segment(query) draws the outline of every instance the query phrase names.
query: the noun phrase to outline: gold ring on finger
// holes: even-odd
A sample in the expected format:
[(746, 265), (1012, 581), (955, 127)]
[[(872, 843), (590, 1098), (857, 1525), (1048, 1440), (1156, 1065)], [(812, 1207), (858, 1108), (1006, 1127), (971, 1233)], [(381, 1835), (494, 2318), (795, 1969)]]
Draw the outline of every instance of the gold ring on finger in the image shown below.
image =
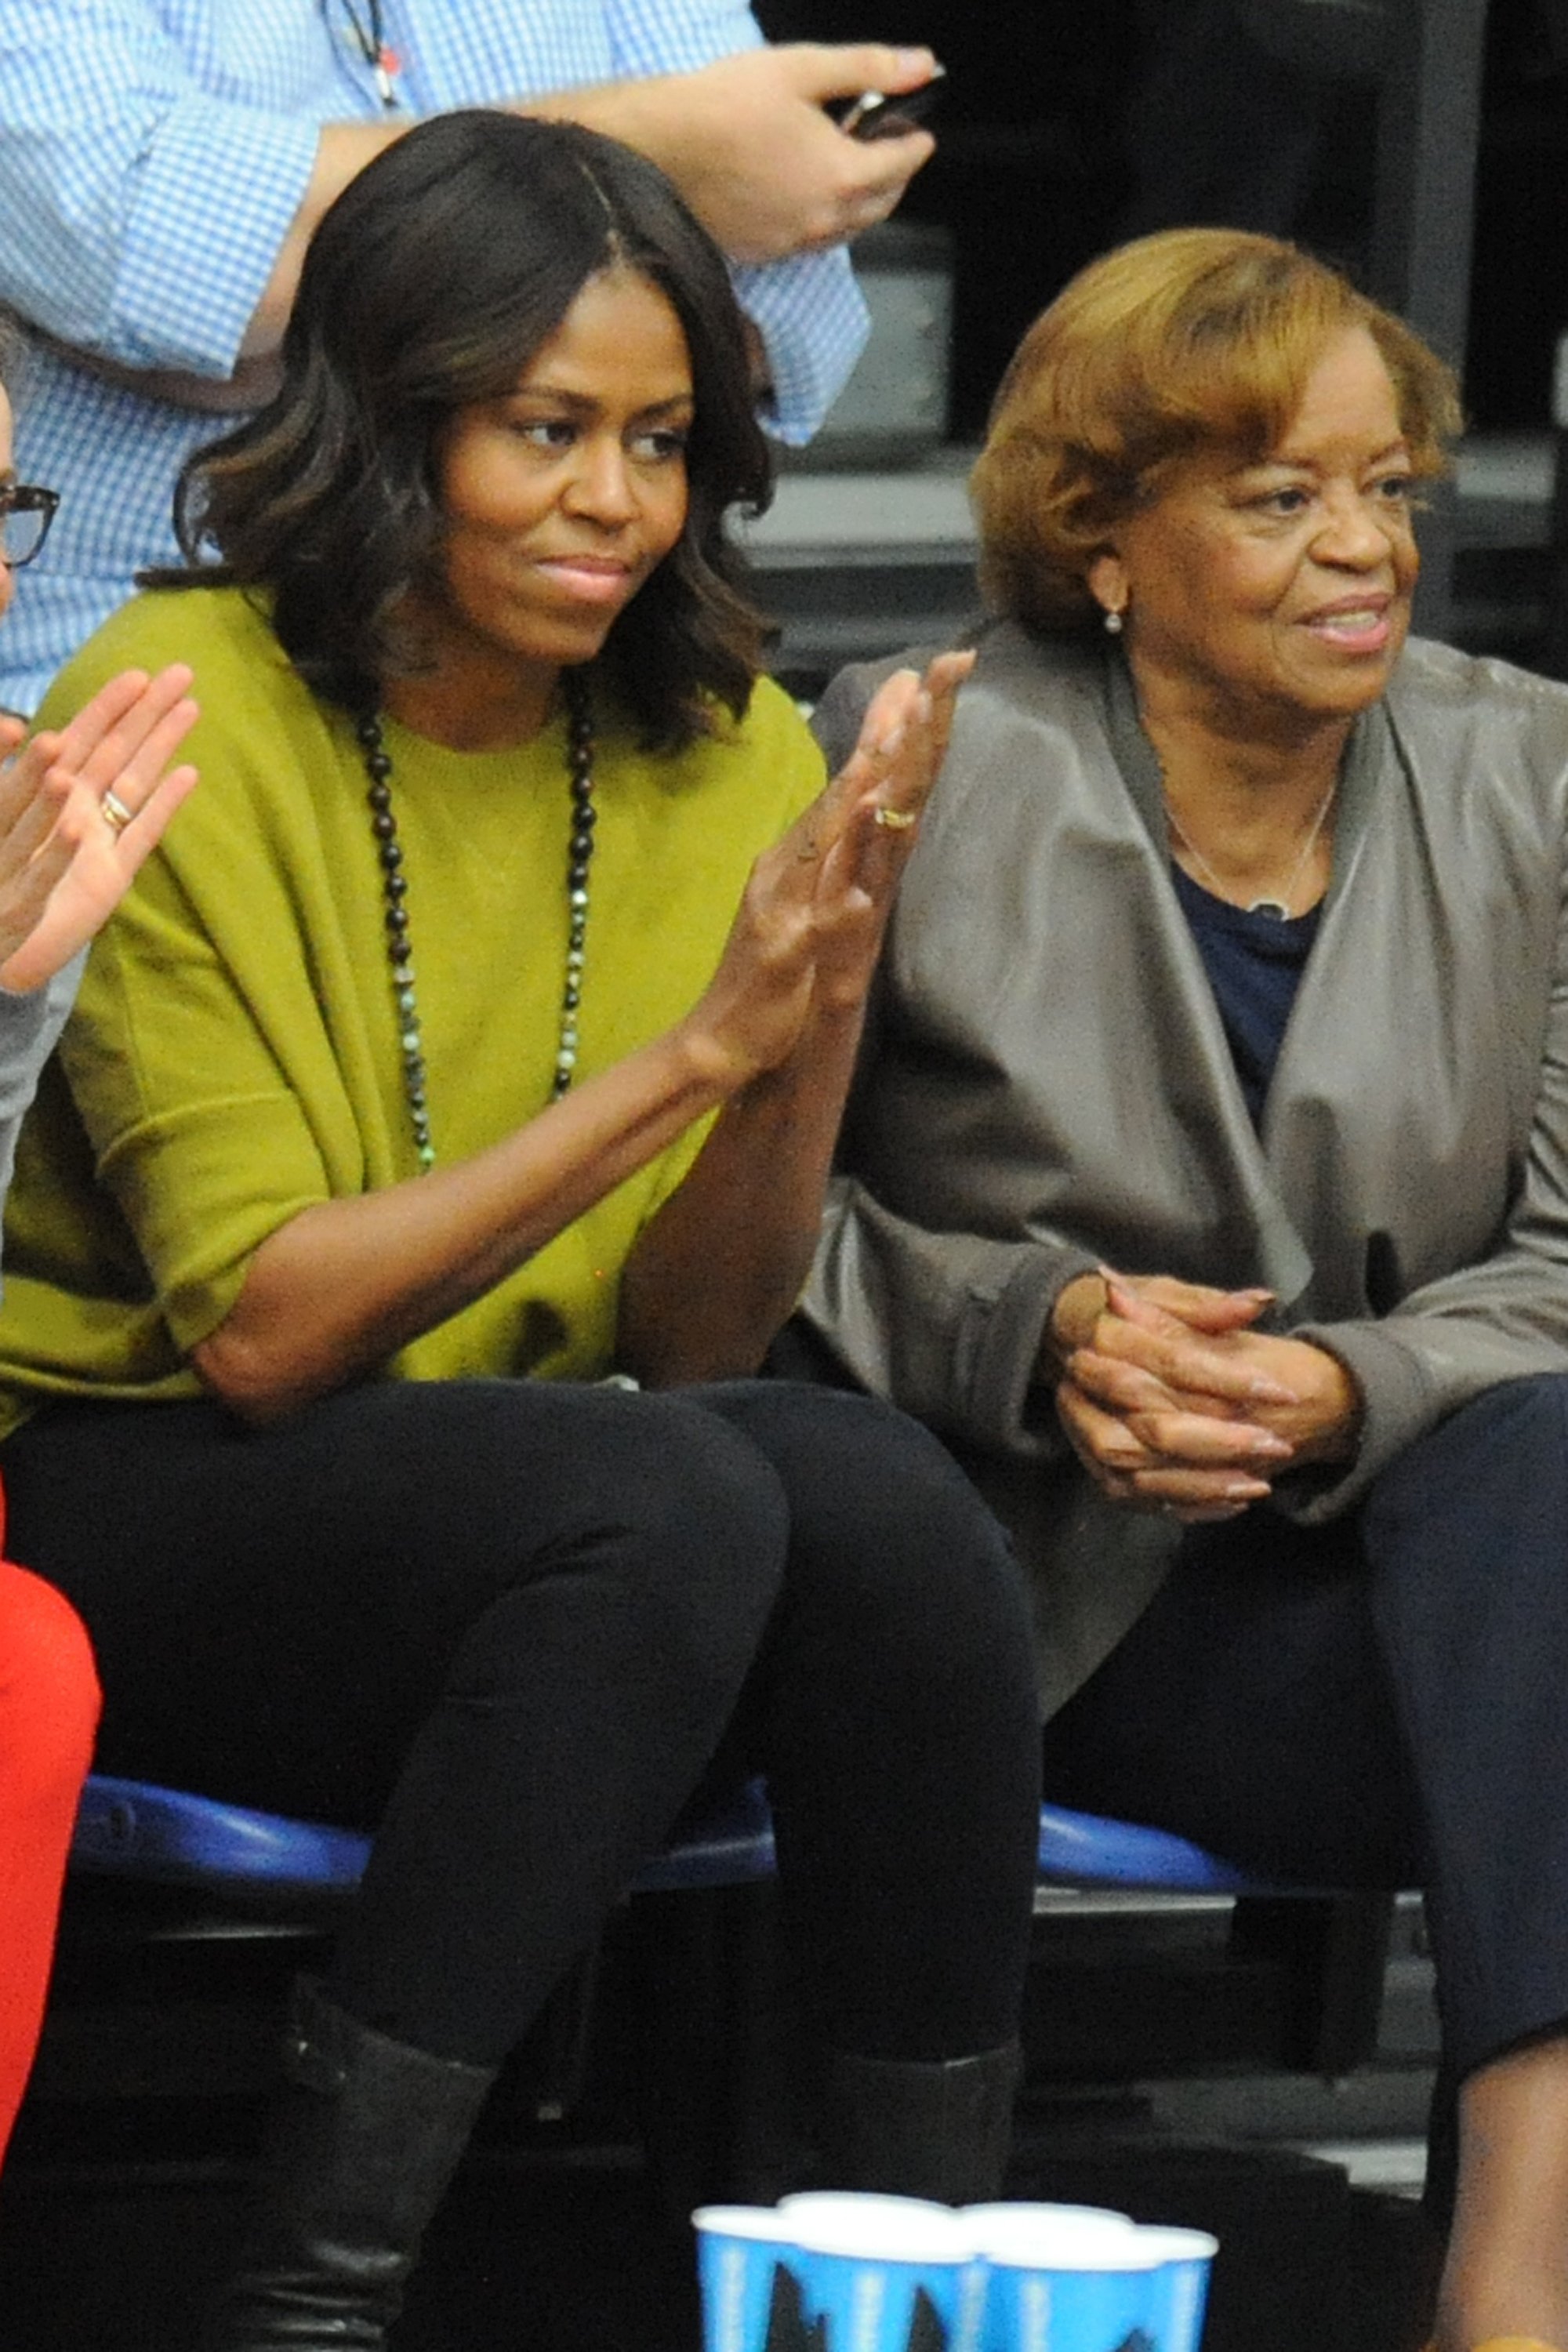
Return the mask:
[(111, 789), (102, 795), (100, 805), (102, 817), (112, 834), (118, 836), (132, 820), (133, 813)]
[(919, 820), (915, 812), (900, 809), (880, 803), (874, 811), (874, 824), (885, 829), (902, 832), (914, 828)]

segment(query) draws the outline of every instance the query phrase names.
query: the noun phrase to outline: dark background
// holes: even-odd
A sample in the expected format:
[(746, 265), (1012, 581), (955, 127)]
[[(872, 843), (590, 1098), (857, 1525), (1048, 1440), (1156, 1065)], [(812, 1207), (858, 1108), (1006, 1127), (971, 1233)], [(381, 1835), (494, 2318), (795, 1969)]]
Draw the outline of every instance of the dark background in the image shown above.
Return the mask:
[[(1369, 239), (1376, 100), (1375, 59), (1354, 36), (1353, 13), (1288, 0), (757, 0), (756, 15), (772, 38), (924, 40), (948, 66), (935, 160), (913, 184), (900, 216), (945, 226), (954, 241), (955, 290), (952, 438), (977, 439), (1001, 369), (1023, 329), (1080, 263), (1130, 233), (1187, 222), (1250, 226), (1293, 236), (1363, 276)], [(1568, 323), (1568, 0), (1490, 0), (1465, 392), (1473, 425), (1487, 431), (1546, 425), (1555, 337)]]

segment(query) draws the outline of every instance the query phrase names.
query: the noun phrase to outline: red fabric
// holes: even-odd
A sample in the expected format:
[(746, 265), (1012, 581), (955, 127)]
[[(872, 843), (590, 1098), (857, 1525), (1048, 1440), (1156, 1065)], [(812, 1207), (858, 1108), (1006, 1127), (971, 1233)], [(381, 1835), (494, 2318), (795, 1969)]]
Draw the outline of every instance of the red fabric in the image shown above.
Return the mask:
[[(64, 1596), (29, 1572), (0, 1559), (0, 2158), (4, 2154), (37, 2043), (53, 1949), (61, 1880), (82, 1781), (89, 1768), (100, 1701), (93, 1659), (86, 1631)], [(0, 1496), (0, 1537), (3, 1540), (4, 1506)]]

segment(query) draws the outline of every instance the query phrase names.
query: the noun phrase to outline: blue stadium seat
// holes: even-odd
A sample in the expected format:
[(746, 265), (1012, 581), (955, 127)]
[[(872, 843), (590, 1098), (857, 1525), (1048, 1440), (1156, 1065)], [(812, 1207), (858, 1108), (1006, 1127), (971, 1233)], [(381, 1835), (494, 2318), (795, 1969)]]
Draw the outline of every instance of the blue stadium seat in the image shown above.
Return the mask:
[[(637, 1881), (636, 1894), (668, 1899), (644, 1948), (658, 1950), (657, 2032), (643, 2046), (644, 2063), (660, 2068), (658, 2095), (648, 2103), (660, 2137), (656, 2168), (683, 2211), (732, 2173), (756, 2116), (766, 2116), (764, 2030), (775, 1969), (770, 1913), (745, 1895), (774, 1875), (773, 1830), (761, 1786), (752, 1782), (721, 1808), (690, 1816)], [(1361, 2062), (1375, 2036), (1389, 1901), (1358, 1896), (1275, 1902), (1314, 1891), (1263, 1882), (1172, 1833), (1047, 1804), (1041, 1809), (1037, 1864), (1042, 1884), (1240, 1898), (1230, 1937), (1238, 1949), (1287, 1974), (1289, 2030), (1270, 2028), (1268, 2061), (1335, 2076)], [(71, 1854), (75, 1875), (166, 1888), (197, 1906), (186, 1932), (209, 1935), (214, 1898), (226, 1923), (245, 1913), (302, 1932), (356, 1886), (371, 1848), (369, 1834), (292, 1819), (142, 1782), (95, 1774), (85, 1788)], [(580, 2107), (597, 2002), (595, 1958), (589, 1955), (557, 1992), (537, 2032), (525, 2075), (535, 2121), (555, 2123)]]
[[(291, 1819), (133, 1780), (94, 1774), (86, 1785), (73, 1843), (72, 1865), (86, 1872), (254, 1895), (324, 1896), (349, 1893), (363, 1872), (371, 1843), (368, 1834)], [(1048, 1805), (1041, 1809), (1037, 1872), (1045, 1882), (1229, 1895), (1283, 1893), (1172, 1833)], [(752, 1782), (725, 1806), (687, 1824), (637, 1881), (638, 1892), (668, 1891), (743, 1885), (769, 1878), (774, 1866), (772, 1829), (761, 1789)]]
[(1079, 1811), (1047, 1803), (1041, 1808), (1037, 1873), (1041, 1882), (1086, 1886), (1111, 1886), (1174, 1893), (1272, 1896), (1302, 1894), (1312, 1890), (1263, 1880), (1172, 1832)]

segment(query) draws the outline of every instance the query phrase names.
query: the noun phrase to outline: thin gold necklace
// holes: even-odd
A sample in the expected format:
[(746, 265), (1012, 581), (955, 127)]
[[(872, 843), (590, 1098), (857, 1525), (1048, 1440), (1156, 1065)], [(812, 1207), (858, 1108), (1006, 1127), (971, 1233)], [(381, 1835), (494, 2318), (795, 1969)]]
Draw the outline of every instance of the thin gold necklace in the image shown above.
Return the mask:
[[(1334, 800), (1338, 783), (1337, 774), (1321, 801), (1280, 897), (1262, 896), (1246, 905), (1245, 912), (1266, 916), (1281, 922), (1291, 919), (1294, 896)], [(1211, 865), (1181, 825), (1166, 796), (1165, 808), (1169, 830), (1192, 860), (1214, 895), (1231, 903), (1230, 893)]]

